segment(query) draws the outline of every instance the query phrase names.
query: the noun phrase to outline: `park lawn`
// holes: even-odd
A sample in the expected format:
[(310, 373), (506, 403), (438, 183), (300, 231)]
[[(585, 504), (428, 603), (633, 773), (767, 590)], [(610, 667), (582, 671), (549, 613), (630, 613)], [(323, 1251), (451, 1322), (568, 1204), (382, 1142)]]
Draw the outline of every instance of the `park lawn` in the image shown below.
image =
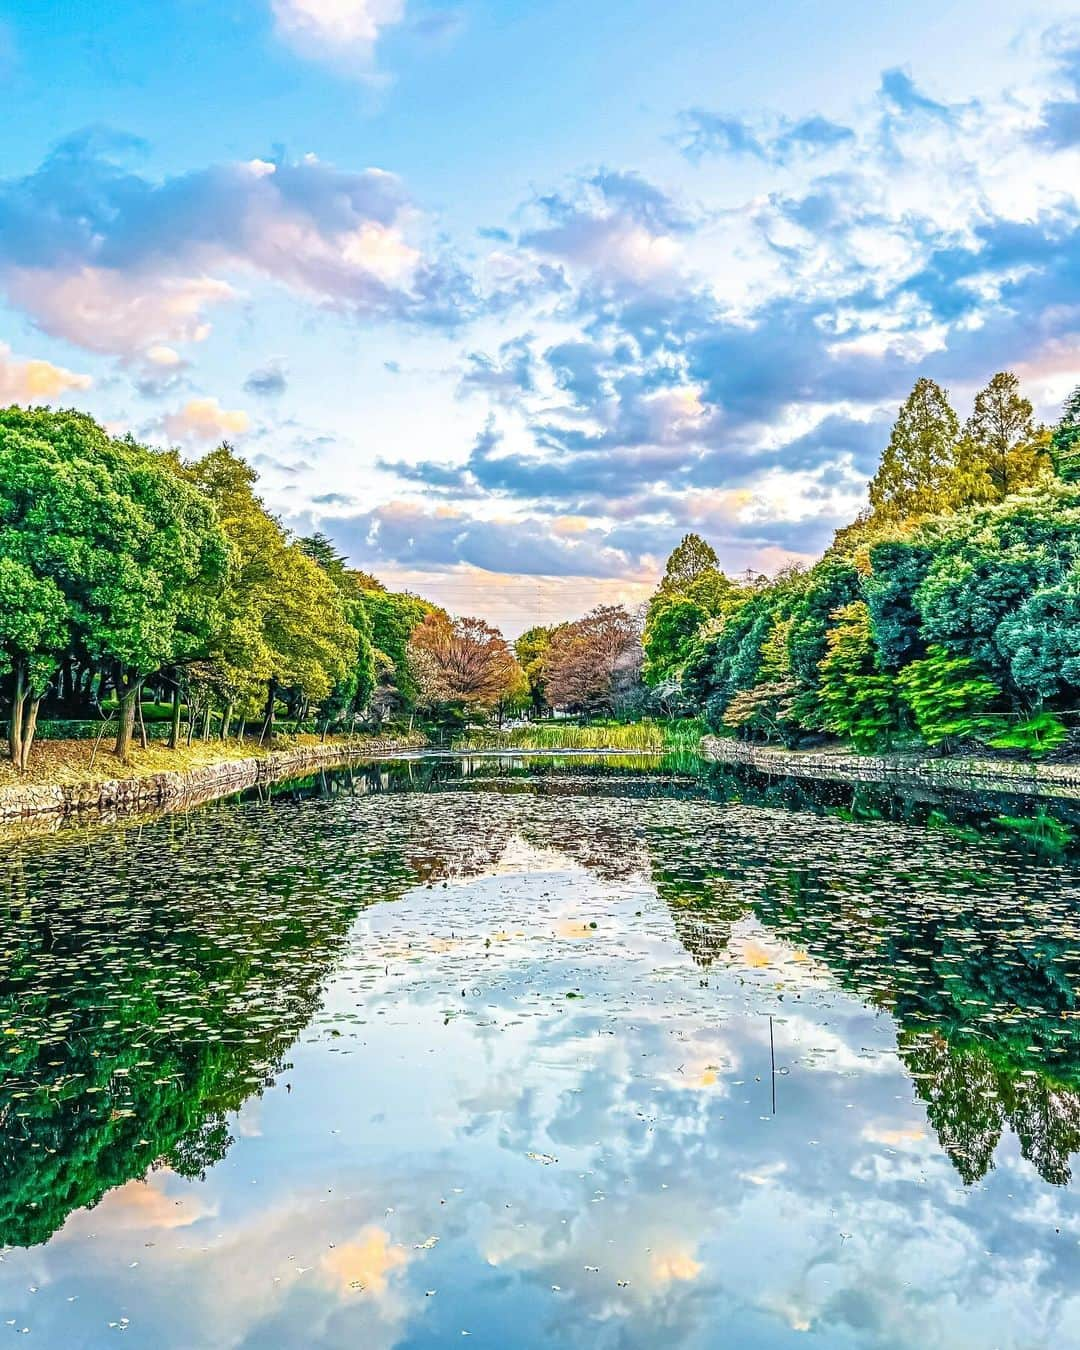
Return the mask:
[[(86, 784), (115, 779), (136, 778), (169, 771), (185, 771), (209, 764), (267, 755), (268, 747), (259, 748), (257, 736), (240, 743), (234, 737), (224, 744), (220, 740), (198, 741), (170, 750), (163, 743), (151, 741), (145, 750), (139, 746), (137, 737), (131, 753), (131, 762), (124, 766), (112, 752), (113, 735), (108, 735), (101, 741), (91, 770), (93, 740), (39, 740), (34, 745), (27, 772), (19, 775), (6, 757), (0, 760), (0, 788), (17, 785), (55, 785)], [(273, 749), (278, 750), (321, 744), (320, 738), (313, 734), (275, 735)], [(348, 738), (327, 737), (327, 743), (349, 744)], [(7, 743), (0, 741), (5, 753)]]

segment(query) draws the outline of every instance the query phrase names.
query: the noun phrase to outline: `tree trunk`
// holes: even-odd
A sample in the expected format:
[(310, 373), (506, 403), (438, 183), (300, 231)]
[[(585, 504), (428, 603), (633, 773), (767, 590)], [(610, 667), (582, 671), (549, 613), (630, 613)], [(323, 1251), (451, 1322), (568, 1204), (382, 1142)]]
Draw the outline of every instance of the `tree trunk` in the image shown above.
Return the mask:
[(268, 690), (264, 725), (259, 744), (262, 745), (264, 737), (268, 736), (270, 745), (272, 744), (274, 727), (274, 710), (277, 688), (276, 682), (272, 677), (268, 682)]
[(227, 739), (233, 711), (233, 704), (230, 700), (226, 705), (222, 718), (220, 738), (224, 743)]
[(116, 690), (118, 702), (118, 725), (114, 753), (126, 766), (130, 761), (131, 746), (135, 724), (136, 706), (141, 694), (143, 679), (137, 676), (126, 678), (118, 672), (116, 680)]
[(143, 702), (140, 690), (140, 696), (137, 701), (137, 716), (141, 747), (144, 751), (148, 746), (148, 740), (144, 718), (143, 709)]
[(202, 739), (205, 744), (209, 740), (211, 719), (211, 704), (208, 697), (204, 713)]
[(180, 726), (181, 692), (178, 682), (173, 686), (170, 734), (167, 747), (172, 750), (176, 750), (179, 744)]
[(22, 661), (17, 661), (15, 666), (8, 734), (10, 760), (16, 769), (20, 768), (22, 760), (23, 720), (26, 695), (25, 667)]
[(31, 696), (26, 713), (22, 733), (22, 741), (20, 759), (18, 767), (23, 773), (27, 770), (34, 738), (41, 696)]

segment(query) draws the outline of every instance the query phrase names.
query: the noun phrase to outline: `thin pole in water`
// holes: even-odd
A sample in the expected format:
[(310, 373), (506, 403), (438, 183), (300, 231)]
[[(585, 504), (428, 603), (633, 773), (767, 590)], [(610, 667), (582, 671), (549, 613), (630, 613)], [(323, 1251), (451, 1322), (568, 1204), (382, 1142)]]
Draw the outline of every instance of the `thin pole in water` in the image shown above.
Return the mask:
[(775, 1115), (776, 1111), (776, 1076), (773, 1015), (769, 1014), (770, 1038), (771, 1074), (772, 1096), (772, 1114)]

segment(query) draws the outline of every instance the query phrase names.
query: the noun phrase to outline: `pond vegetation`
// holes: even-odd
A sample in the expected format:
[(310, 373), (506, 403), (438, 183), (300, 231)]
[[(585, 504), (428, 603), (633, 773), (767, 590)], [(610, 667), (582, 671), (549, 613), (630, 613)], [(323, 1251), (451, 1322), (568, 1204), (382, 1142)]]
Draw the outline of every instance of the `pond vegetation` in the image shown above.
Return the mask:
[[(1080, 1330), (1073, 1308), (1080, 1212), (1072, 1181), (1080, 1146), (1080, 805), (977, 794), (906, 793), (760, 777), (674, 755), (474, 756), (380, 763), (322, 774), (149, 823), (71, 829), (10, 846), (2, 870), (5, 939), (1, 969), (0, 1310), (53, 1346), (104, 1343), (112, 1322), (135, 1344), (158, 1347), (252, 1343), (435, 1345), (469, 1331), (475, 1343), (537, 1345), (704, 1345), (721, 1310), (738, 1343), (796, 1344), (798, 1322), (839, 1346), (1067, 1344)], [(1043, 1264), (1039, 1287), (1015, 1284), (1019, 1249)]]

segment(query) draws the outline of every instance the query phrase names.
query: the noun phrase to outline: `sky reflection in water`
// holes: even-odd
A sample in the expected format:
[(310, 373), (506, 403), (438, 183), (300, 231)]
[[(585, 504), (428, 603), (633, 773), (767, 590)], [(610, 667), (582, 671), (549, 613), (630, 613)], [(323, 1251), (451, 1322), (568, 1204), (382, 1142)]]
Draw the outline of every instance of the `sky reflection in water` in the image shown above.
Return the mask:
[(1000, 833), (940, 819), (934, 829), (752, 804), (727, 784), (719, 801), (580, 765), (524, 771), (482, 761), (466, 767), (418, 765), (348, 776), (335, 796), (219, 804), (181, 817), (24, 842), (6, 858), (0, 1164), (0, 1330), (49, 1347), (231, 1347), (434, 1347), (465, 1342), (478, 1347), (1040, 1347), (1080, 1343), (1080, 1212), (1071, 1173), (1080, 1141), (1078, 875), (1066, 856), (1020, 851)]

